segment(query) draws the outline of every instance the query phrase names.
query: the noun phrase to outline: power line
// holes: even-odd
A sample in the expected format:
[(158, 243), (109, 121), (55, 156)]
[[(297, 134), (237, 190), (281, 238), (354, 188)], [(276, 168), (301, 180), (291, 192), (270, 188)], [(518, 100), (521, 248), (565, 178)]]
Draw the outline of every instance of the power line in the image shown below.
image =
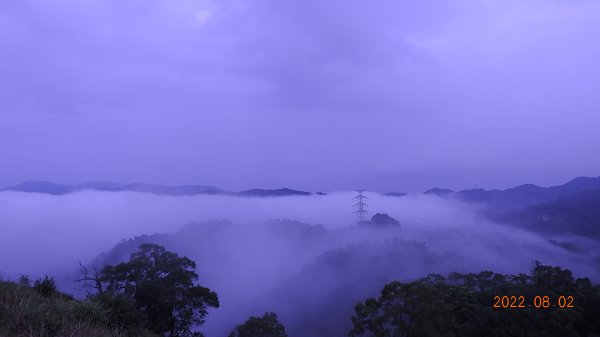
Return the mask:
[(388, 208), (395, 211), (389, 213), (397, 217), (402, 221), (412, 222), (416, 225), (433, 228), (433, 229), (450, 231), (451, 232), (458, 233), (459, 231), (457, 229), (434, 220), (427, 220), (418, 216), (409, 214), (394, 207), (371, 200), (371, 203), (382, 207), (385, 212)]

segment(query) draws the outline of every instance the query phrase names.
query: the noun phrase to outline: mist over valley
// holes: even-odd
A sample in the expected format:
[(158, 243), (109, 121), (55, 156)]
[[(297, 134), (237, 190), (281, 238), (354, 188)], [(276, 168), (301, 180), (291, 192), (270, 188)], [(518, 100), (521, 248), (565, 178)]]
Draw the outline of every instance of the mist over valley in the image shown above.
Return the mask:
[(68, 0), (48, 1), (0, 1), (0, 337), (600, 337), (600, 113), (600, 2), (593, 0), (425, 0), (421, 1), (261, 0)]
[[(376, 295), (383, 285), (394, 280), (409, 282), (433, 273), (444, 275), (454, 272), (475, 273), (486, 270), (507, 274), (529, 273), (535, 261), (570, 269), (576, 277), (588, 277), (597, 282), (600, 277), (600, 247), (597, 232), (599, 218), (592, 213), (586, 218), (566, 212), (563, 203), (570, 198), (581, 198), (581, 192), (596, 196), (596, 183), (600, 178), (585, 178), (588, 183), (569, 188), (583, 177), (563, 185), (539, 191), (516, 194), (514, 189), (503, 191), (479, 191), (479, 195), (492, 194), (497, 200), (465, 198), (473, 192), (417, 193), (395, 196), (365, 191), (370, 221), (358, 223), (354, 214), (357, 191), (314, 194), (290, 190), (287, 195), (253, 195), (202, 193), (183, 195), (143, 191), (74, 190), (67, 193), (48, 193), (48, 184), (41, 184), (42, 190), (15, 191), (13, 187), (0, 192), (0, 216), (3, 220), (3, 234), (0, 238), (0, 262), (2, 277), (15, 280), (21, 274), (37, 277), (53, 274), (60, 289), (81, 297), (86, 294), (76, 264), (81, 262), (93, 270), (101, 270), (103, 266), (123, 262), (144, 243), (158, 244), (196, 262), (200, 283), (219, 294), (221, 308), (211, 310), (202, 331), (209, 336), (224, 335), (246, 317), (272, 311), (277, 312), (290, 336), (343, 336), (351, 327), (350, 317), (355, 304), (363, 298)], [(545, 209), (545, 219), (532, 218), (533, 210)], [(589, 212), (595, 212), (597, 203), (591, 202)], [(557, 221), (568, 221), (559, 227), (552, 224)], [(540, 229), (540, 221), (549, 224)], [(331, 318), (323, 322), (323, 315)], [(511, 198), (501, 196), (511, 193)]]

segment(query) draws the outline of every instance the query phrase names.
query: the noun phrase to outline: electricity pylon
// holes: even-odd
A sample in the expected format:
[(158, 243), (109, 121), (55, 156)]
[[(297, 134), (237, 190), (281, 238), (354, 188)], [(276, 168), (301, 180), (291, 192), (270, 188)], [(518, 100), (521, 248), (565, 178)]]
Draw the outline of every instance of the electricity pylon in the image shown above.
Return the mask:
[(357, 208), (354, 212), (357, 216), (357, 220), (360, 222), (365, 220), (365, 217), (368, 212), (366, 209), (367, 205), (368, 206), (365, 200), (368, 199), (363, 193), (366, 190), (356, 190), (357, 193), (358, 191), (358, 195), (353, 198), (353, 199), (357, 200), (356, 201), (353, 206)]

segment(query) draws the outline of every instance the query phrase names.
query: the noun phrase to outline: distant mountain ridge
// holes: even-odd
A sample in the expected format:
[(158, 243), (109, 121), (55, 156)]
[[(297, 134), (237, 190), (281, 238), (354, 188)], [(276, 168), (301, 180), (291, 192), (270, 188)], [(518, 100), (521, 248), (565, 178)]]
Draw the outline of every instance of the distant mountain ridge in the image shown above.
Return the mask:
[(258, 196), (262, 197), (275, 196), (301, 195), (309, 195), (313, 194), (309, 192), (293, 190), (288, 188), (284, 188), (280, 189), (276, 189), (272, 190), (266, 189), (255, 189), (245, 190), (236, 194), (246, 196)]
[[(488, 190), (479, 188), (456, 191), (448, 189), (436, 187), (423, 192), (423, 194), (436, 196), (457, 198), (463, 201), (488, 203), (503, 206), (521, 205), (519, 206), (541, 203), (554, 200), (571, 194), (593, 190), (600, 190), (600, 177), (577, 177), (564, 184), (550, 187), (542, 187), (532, 184), (525, 184), (503, 190), (496, 189)], [(402, 197), (408, 195), (407, 193), (395, 192), (381, 193), (385, 196)]]
[(542, 233), (560, 234), (569, 233), (594, 238), (600, 240), (600, 189), (572, 193), (551, 201), (536, 204), (506, 212), (495, 216), (494, 220), (504, 223), (512, 224), (535, 232)]
[[(453, 192), (448, 190), (434, 189), (437, 193), (427, 193), (456, 199), (466, 202), (478, 203), (482, 205), (483, 214), (495, 221), (512, 225), (539, 233), (556, 234), (562, 235), (568, 233), (596, 239), (600, 239), (600, 177), (578, 177), (562, 185), (547, 187), (542, 187), (531, 184), (522, 185), (504, 190), (493, 190), (475, 189)], [(575, 246), (567, 249), (575, 250)]]
[(233, 195), (251, 197), (266, 197), (283, 196), (306, 195), (312, 195), (313, 193), (286, 188), (276, 189), (252, 189), (239, 192), (233, 192), (224, 190), (213, 186), (203, 185), (192, 185), (170, 186), (140, 183), (123, 184), (108, 182), (91, 182), (74, 185), (60, 184), (44, 181), (38, 181), (32, 180), (13, 186), (2, 189), (0, 191), (14, 191), (55, 195), (61, 195), (88, 190), (95, 191), (105, 191), (116, 192), (127, 191), (145, 193), (160, 195), (183, 196), (188, 195)]
[(533, 204), (551, 201), (572, 194), (587, 191), (600, 189), (600, 177), (577, 177), (562, 185), (547, 187), (542, 187), (531, 184), (522, 185), (504, 190), (492, 190), (488, 191), (475, 189), (471, 190), (466, 190), (458, 192), (459, 197), (466, 201), (486, 201), (498, 204), (509, 205), (516, 205)]
[[(60, 195), (87, 190), (119, 192), (117, 191), (130, 191), (162, 195), (170, 195), (177, 196), (205, 194), (220, 195), (230, 195), (260, 197), (324, 195), (324, 193), (314, 193), (287, 188), (273, 189), (250, 189), (237, 192), (228, 191), (209, 185), (192, 185), (170, 186), (153, 184), (137, 183), (124, 184), (100, 181), (84, 183), (75, 185), (61, 184), (45, 181), (30, 180), (8, 188), (0, 189), (0, 191), (16, 191)], [(600, 190), (600, 177), (578, 177), (564, 184), (550, 187), (542, 187), (531, 184), (526, 184), (503, 190), (468, 189), (456, 192), (448, 189), (438, 188), (432, 188), (423, 194), (457, 198), (461, 201), (487, 203), (504, 208), (537, 204), (552, 201), (571, 194), (593, 190)], [(384, 196), (403, 197), (407, 193), (392, 192), (383, 194)]]
[(462, 201), (488, 203), (505, 207), (530, 205), (552, 201), (568, 195), (586, 191), (596, 190), (600, 190), (600, 177), (577, 177), (564, 184), (550, 187), (542, 187), (531, 184), (526, 184), (503, 190), (495, 189), (491, 190), (479, 189), (472, 189), (457, 191), (457, 192), (447, 189), (437, 188), (433, 188), (423, 193), (425, 194), (456, 198)]

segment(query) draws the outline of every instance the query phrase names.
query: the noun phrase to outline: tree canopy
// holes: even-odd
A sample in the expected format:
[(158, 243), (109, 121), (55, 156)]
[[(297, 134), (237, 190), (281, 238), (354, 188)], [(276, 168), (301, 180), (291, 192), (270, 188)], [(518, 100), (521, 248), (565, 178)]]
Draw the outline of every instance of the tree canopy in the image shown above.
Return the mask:
[[(589, 278), (574, 279), (570, 271), (536, 262), (531, 274), (504, 275), (486, 271), (476, 274), (452, 273), (446, 278), (436, 274), (408, 283), (394, 281), (385, 285), (378, 298), (369, 298), (357, 304), (352, 318), (353, 326), (349, 336), (372, 336), (376, 337), (411, 336), (552, 336), (560, 337), (571, 336), (588, 336), (600, 334), (600, 288), (592, 286)], [(493, 308), (495, 296), (523, 296), (524, 308)], [(536, 295), (541, 302), (545, 295), (556, 305), (545, 308), (530, 306)], [(572, 296), (574, 300), (572, 308), (556, 308), (557, 298), (562, 297)]]
[(209, 307), (219, 308), (219, 301), (216, 293), (205, 287), (193, 284), (198, 279), (195, 262), (186, 257), (181, 257), (156, 244), (142, 244), (137, 252), (132, 254), (129, 261), (114, 265), (106, 265), (95, 277), (97, 293), (94, 298), (114, 309), (115, 319), (121, 321), (122, 325), (142, 325), (149, 330), (163, 336), (176, 337), (193, 336), (192, 327), (202, 325)]
[(261, 317), (252, 316), (243, 324), (236, 327), (229, 335), (229, 337), (287, 337), (284, 326), (279, 322), (275, 313), (271, 312), (267, 312)]

